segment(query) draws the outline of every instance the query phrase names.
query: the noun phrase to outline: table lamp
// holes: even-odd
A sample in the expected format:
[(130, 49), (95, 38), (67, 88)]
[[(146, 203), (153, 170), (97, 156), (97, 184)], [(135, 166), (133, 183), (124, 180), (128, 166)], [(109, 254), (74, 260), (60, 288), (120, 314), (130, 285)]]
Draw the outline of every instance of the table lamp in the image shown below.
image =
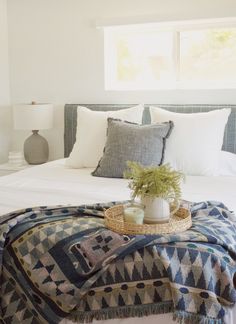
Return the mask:
[(17, 105), (13, 107), (14, 124), (14, 128), (18, 130), (32, 130), (33, 134), (25, 140), (24, 145), (24, 152), (25, 160), (30, 164), (36, 165), (44, 163), (48, 161), (49, 153), (49, 149), (47, 140), (45, 138), (38, 134), (39, 130), (48, 129), (52, 128), (53, 124), (53, 108), (52, 104), (36, 104), (34, 101), (30, 104), (23, 104)]

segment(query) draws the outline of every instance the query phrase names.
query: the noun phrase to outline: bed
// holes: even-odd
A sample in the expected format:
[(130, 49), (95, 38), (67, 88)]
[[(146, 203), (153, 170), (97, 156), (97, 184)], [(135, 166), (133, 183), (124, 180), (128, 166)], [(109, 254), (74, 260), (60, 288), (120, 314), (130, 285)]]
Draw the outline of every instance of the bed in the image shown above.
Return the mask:
[[(90, 176), (92, 169), (71, 169), (65, 166), (65, 159), (55, 161), (0, 178), (0, 215), (4, 215), (27, 207), (47, 205), (47, 206), (64, 205), (79, 205), (109, 202), (114, 201), (123, 201), (130, 198), (130, 193), (127, 184), (127, 180), (121, 179), (98, 178)], [(223, 201), (230, 210), (236, 211), (236, 176), (223, 176), (215, 177), (193, 176), (188, 176), (182, 188), (183, 194), (183, 198), (190, 201), (199, 201), (210, 200)], [(77, 105), (66, 105), (65, 110), (65, 157), (68, 157), (75, 141), (76, 119), (76, 109)], [(226, 129), (223, 149), (227, 151), (236, 153), (236, 108), (231, 105), (232, 113)], [(224, 106), (196, 106), (160, 105), (163, 107), (175, 111), (189, 112), (198, 111), (207, 111), (218, 108), (223, 108)], [(163, 323), (170, 324), (175, 323), (172, 319), (172, 314), (149, 315), (149, 323)], [(128, 105), (85, 105), (92, 109), (98, 110), (103, 109), (108, 110), (126, 108)], [(236, 307), (227, 309), (225, 317), (225, 323), (232, 324), (236, 322)], [(129, 318), (127, 319), (114, 319), (105, 321), (105, 323), (124, 323), (131, 324), (135, 322), (143, 323), (143, 318)], [(147, 108), (144, 117), (144, 122), (148, 123), (150, 119)], [(28, 322), (26, 317), (24, 323), (39, 323), (31, 320), (29, 315)], [(60, 323), (71, 323), (70, 319), (65, 319)], [(11, 317), (5, 323), (14, 323)]]

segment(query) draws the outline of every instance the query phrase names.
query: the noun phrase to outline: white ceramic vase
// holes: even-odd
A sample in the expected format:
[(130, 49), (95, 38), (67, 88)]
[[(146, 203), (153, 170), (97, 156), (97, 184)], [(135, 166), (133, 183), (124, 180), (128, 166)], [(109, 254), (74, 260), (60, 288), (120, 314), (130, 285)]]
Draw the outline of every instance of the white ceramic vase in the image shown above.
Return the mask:
[(144, 222), (147, 223), (159, 223), (166, 222), (169, 220), (170, 216), (170, 207), (169, 202), (162, 198), (156, 197), (158, 198), (144, 197), (140, 200), (145, 207), (145, 211)]

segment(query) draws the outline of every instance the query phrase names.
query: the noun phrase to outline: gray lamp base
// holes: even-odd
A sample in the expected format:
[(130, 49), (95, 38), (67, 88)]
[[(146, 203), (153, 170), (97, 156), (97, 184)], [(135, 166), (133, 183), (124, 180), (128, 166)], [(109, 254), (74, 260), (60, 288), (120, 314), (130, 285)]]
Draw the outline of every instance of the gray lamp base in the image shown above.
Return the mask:
[(30, 164), (35, 165), (42, 164), (48, 161), (49, 154), (49, 150), (48, 143), (45, 138), (38, 134), (38, 130), (32, 130), (33, 134), (25, 140), (24, 145), (24, 153), (25, 159), (29, 165)]

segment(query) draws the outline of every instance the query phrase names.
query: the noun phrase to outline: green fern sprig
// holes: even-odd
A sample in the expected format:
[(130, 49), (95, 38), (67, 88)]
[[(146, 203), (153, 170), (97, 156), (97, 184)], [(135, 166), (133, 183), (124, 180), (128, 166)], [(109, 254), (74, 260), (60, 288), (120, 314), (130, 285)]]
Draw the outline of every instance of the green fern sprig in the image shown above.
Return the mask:
[(132, 193), (133, 198), (137, 197), (143, 197), (148, 196), (152, 198), (159, 197), (169, 201), (178, 201), (181, 197), (181, 180), (185, 177), (182, 173), (174, 170), (167, 164), (156, 167), (144, 167), (138, 163), (130, 161), (127, 162), (128, 170), (124, 173), (124, 177), (131, 180), (128, 187), (132, 190), (133, 194)]

